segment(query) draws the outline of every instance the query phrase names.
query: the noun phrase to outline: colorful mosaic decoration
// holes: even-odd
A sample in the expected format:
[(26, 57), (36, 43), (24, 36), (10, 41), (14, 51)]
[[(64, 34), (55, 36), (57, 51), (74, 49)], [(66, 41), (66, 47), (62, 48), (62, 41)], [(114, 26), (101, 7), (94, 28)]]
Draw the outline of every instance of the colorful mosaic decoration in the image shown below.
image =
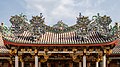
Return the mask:
[(3, 34), (5, 39), (11, 40), (16, 42), (29, 43), (37, 43), (35, 44), (45, 43), (54, 44), (52, 43), (61, 44), (77, 44), (92, 43), (96, 43), (109, 42), (115, 40), (118, 36), (118, 24), (117, 22), (114, 26), (110, 26), (110, 25), (112, 21), (110, 17), (105, 15), (104, 16), (100, 16), (99, 13), (96, 15), (91, 18), (93, 19), (89, 19), (89, 18), (90, 17), (81, 15), (81, 12), (77, 18), (76, 24), (72, 26), (69, 26), (64, 23), (63, 22), (62, 20), (57, 22), (58, 23), (52, 26), (49, 26), (45, 24), (44, 25), (45, 19), (42, 14), (41, 12), (39, 16), (32, 16), (32, 18), (29, 22), (28, 20), (26, 16), (26, 15), (21, 14), (19, 15), (11, 16), (10, 21), (12, 25), (10, 28), (8, 28), (2, 24), (0, 28), (0, 30)]

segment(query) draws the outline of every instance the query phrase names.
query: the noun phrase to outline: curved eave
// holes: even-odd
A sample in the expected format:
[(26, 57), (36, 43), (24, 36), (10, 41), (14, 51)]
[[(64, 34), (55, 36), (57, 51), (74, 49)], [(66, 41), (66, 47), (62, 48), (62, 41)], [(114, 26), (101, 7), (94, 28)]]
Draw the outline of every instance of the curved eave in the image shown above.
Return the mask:
[(31, 44), (23, 43), (19, 43), (11, 42), (6, 40), (2, 40), (4, 41), (4, 45), (8, 45), (21, 46), (102, 46), (113, 45), (111, 44), (117, 45), (118, 44), (118, 40), (118, 39), (111, 42), (104, 43), (90, 44)]

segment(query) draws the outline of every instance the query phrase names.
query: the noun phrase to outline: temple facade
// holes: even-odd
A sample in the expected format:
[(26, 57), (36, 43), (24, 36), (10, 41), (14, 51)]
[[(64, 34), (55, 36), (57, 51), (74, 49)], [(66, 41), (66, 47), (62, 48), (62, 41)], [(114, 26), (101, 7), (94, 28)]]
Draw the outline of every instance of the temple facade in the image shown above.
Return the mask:
[(105, 16), (100, 16), (99, 13), (96, 15), (91, 18), (93, 19), (89, 19), (89, 17), (81, 15), (81, 12), (77, 18), (76, 24), (71, 26), (66, 25), (62, 20), (57, 22), (58, 23), (52, 26), (49, 26), (45, 24), (45, 19), (42, 14), (41, 12), (39, 16), (32, 16), (32, 19), (30, 20), (27, 19), (26, 15), (21, 14), (19, 15), (11, 16), (10, 20), (11, 24), (11, 27), (6, 27), (2, 22), (0, 28), (1, 35), (0, 37), (1, 41), (1, 45), (0, 50), (1, 48), (0, 55), (0, 67), (119, 67), (120, 65), (120, 54), (119, 37), (120, 31), (118, 23), (116, 23), (113, 25), (111, 25), (112, 20), (109, 16), (103, 15)]

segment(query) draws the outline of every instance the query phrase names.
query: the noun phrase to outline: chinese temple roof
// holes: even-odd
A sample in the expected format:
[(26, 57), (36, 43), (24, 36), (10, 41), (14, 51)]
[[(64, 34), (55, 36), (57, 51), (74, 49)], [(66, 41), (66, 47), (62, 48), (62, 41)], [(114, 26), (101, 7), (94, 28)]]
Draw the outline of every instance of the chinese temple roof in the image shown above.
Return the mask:
[[(9, 53), (9, 49), (7, 49), (3, 42), (2, 35), (0, 33), (0, 53)], [(120, 44), (119, 44), (115, 46), (112, 50), (112, 54), (120, 54)]]
[(40, 16), (32, 16), (32, 19), (29, 21), (27, 20), (26, 15), (21, 14), (19, 15), (11, 16), (10, 21), (12, 25), (10, 28), (5, 27), (2, 23), (0, 29), (1, 33), (2, 31), (3, 40), (8, 43), (10, 42), (20, 44), (53, 44), (84, 44), (82, 45), (87, 44), (99, 45), (102, 44), (110, 44), (115, 43), (118, 38), (118, 33), (119, 29), (118, 24), (117, 22), (114, 26), (110, 26), (110, 25), (112, 21), (110, 17), (105, 15), (104, 16), (100, 16), (99, 14), (92, 17), (92, 19), (88, 19), (90, 18), (86, 16), (82, 16), (80, 12), (79, 17), (77, 17), (77, 20), (75, 25), (71, 26), (66, 25), (63, 21), (58, 21), (58, 23), (52, 26), (52, 27), (45, 24), (44, 23), (44, 19), (42, 14), (40, 12)]
[(27, 44), (25, 43), (40, 44), (93, 44), (104, 43), (108, 43), (113, 41), (117, 39), (116, 38), (110, 37), (104, 37), (98, 33), (97, 32), (93, 32), (89, 33), (90, 34), (83, 37), (81, 37), (77, 36), (75, 32), (73, 31), (70, 32), (64, 33), (55, 33), (47, 32), (43, 35), (42, 33), (41, 37), (37, 38), (37, 39), (34, 37), (30, 36), (31, 34), (27, 32), (25, 32), (16, 38), (12, 37), (4, 37), (4, 39), (12, 42), (20, 43), (24, 43)]

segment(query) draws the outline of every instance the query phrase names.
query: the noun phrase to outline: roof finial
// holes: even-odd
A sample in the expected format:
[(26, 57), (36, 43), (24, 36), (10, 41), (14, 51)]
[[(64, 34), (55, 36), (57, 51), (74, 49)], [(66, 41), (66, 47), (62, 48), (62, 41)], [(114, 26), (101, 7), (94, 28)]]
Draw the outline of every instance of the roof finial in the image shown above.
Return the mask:
[(79, 13), (79, 17), (81, 17), (81, 13)]
[(98, 16), (100, 16), (98, 12), (97, 15)]
[(4, 22), (1, 22), (1, 26), (5, 25), (4, 24)]
[(40, 16), (43, 17), (42, 13), (40, 13)]

